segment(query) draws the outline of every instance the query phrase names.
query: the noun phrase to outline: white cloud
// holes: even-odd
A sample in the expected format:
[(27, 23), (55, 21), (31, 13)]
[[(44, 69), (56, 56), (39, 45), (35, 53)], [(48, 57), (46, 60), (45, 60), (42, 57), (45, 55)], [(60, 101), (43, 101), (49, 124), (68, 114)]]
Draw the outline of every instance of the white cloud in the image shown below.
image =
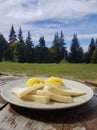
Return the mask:
[[(84, 39), (89, 39), (93, 38), (97, 39), (97, 33), (93, 34), (84, 34), (76, 35), (79, 37), (77, 38), (81, 40)], [(74, 37), (72, 36), (67, 36), (66, 39), (68, 41), (69, 41)]]
[(44, 15), (44, 17), (49, 18), (57, 18), (55, 17), (60, 18), (82, 18), (82, 17), (87, 15), (91, 13), (91, 14), (93, 13), (97, 13), (97, 7), (96, 9), (97, 1), (95, 0), (87, 0), (89, 1), (85, 0), (84, 1), (82, 0), (51, 0), (47, 1), (43, 0), (40, 0), (40, 7), (43, 11)]
[(86, 52), (88, 51), (88, 45), (82, 45), (82, 47), (85, 53)]
[(5, 23), (7, 19), (7, 22), (22, 23), (31, 21), (42, 20), (56, 18), (65, 18), (63, 19), (72, 18), (82, 18), (82, 17), (87, 15), (91, 13), (97, 13), (97, 7), (96, 9), (97, 1), (95, 0), (88, 0), (90, 1), (84, 0), (50, 0), (49, 1), (43, 0), (38, 0), (40, 1), (34, 0), (21, 0), (23, 1), (17, 0), (8, 0), (4, 1), (1, 1), (0, 8), (0, 15), (1, 19), (0, 22)]
[(33, 20), (31, 21), (36, 20), (37, 20), (37, 17), (40, 16), (41, 16), (41, 11), (39, 7), (38, 9), (38, 4), (33, 3), (33, 0), (31, 4), (31, 0), (29, 0), (29, 2), (26, 0), (21, 0), (23, 1), (17, 0), (12, 1), (14, 0), (8, 0), (6, 1), (1, 3), (0, 8), (0, 12), (1, 18), (2, 16), (1, 22), (6, 24), (6, 22), (8, 23), (12, 22), (13, 23), (22, 23), (27, 22)]
[(77, 36), (81, 39), (88, 39), (89, 37), (89, 39), (93, 38), (97, 38), (97, 33), (93, 34), (91, 34), (79, 35)]
[[(53, 19), (58, 20), (66, 25), (67, 24), (68, 25), (71, 21), (73, 24), (74, 20), (78, 19), (82, 20), (85, 16), (92, 14), (97, 14), (97, 9), (96, 4), (97, 6), (97, 0), (53, 0), (4, 0), (0, 0), (0, 28), (1, 34), (2, 32), (7, 39), (8, 39), (8, 37), (11, 25), (13, 24), (17, 33), (20, 26), (22, 27), (24, 34), (24, 38), (26, 35), (28, 30), (30, 30), (32, 35), (32, 39), (36, 41), (38, 41), (40, 36), (43, 35), (44, 35), (46, 40), (48, 41), (52, 41), (53, 39), (54, 34), (58, 31), (59, 32), (62, 30), (64, 30), (66, 40), (71, 40), (74, 32), (77, 32), (81, 35), (78, 35), (78, 38), (85, 39), (92, 37), (96, 38), (97, 36), (97, 35), (95, 32), (91, 31), (92, 30), (92, 26), (94, 27), (94, 23), (93, 25), (89, 24), (89, 27), (88, 27), (87, 23), (83, 25), (81, 24), (77, 26), (68, 26), (63, 28), (60, 23), (58, 24), (54, 23), (39, 25), (35, 25), (33, 22), (41, 20), (49, 20)], [(87, 33), (85, 32), (88, 28), (90, 29), (90, 32), (87, 31)], [(81, 32), (83, 32), (84, 30), (84, 33)]]

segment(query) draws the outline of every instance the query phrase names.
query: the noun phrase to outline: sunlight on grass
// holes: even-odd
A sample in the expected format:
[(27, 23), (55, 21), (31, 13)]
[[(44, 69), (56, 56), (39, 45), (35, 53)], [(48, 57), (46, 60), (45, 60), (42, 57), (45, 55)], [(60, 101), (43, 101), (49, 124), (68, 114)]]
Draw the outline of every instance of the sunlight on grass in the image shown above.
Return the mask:
[(0, 65), (0, 71), (1, 73), (5, 73), (17, 75), (28, 76), (46, 76), (46, 77), (54, 75), (55, 76), (59, 76), (63, 78), (66, 78), (76, 80), (97, 80), (97, 64), (68, 64), (70, 63), (62, 64), (35, 64), (23, 63), (25, 64), (10, 62), (1, 62)]

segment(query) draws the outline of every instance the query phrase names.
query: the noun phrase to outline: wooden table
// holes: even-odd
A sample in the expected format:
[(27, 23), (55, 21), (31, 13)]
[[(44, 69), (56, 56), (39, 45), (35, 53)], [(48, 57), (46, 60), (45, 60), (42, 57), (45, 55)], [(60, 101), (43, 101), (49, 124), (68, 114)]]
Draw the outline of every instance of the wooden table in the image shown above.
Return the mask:
[[(0, 97), (0, 130), (97, 130), (97, 98), (96, 93), (95, 94), (91, 100), (84, 104), (83, 105), (72, 108), (59, 110), (37, 110), (24, 108), (20, 107), (10, 104), (3, 100), (1, 96)], [(13, 76), (0, 76), (0, 89), (2, 89), (3, 85), (9, 82), (19, 79), (23, 77)], [(95, 92), (96, 88), (94, 86), (93, 88)]]

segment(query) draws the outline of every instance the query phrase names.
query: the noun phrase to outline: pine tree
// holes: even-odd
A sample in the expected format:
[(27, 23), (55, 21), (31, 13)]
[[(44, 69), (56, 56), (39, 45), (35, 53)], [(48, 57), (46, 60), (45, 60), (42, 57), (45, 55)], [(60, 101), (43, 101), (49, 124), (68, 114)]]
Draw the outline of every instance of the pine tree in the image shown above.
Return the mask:
[(52, 45), (53, 43), (52, 47), (56, 49), (59, 48), (60, 48), (60, 43), (59, 36), (58, 32), (56, 33), (55, 34), (54, 39)]
[(11, 27), (9, 38), (9, 43), (16, 42), (17, 40), (14, 28), (13, 24)]
[(60, 60), (66, 59), (66, 55), (67, 53), (65, 45), (66, 45), (64, 38), (63, 32), (62, 30), (59, 37), (58, 31), (57, 33), (55, 33), (54, 39), (52, 44), (52, 48), (54, 51), (54, 55), (55, 59), (54, 57), (55, 61), (56, 63), (57, 61), (57, 63), (62, 61)]
[(33, 44), (30, 32), (29, 30), (27, 36), (26, 41), (26, 45), (27, 45), (31, 47), (33, 47)]
[(81, 48), (76, 34), (74, 34), (73, 37), (70, 50), (71, 50), (70, 57), (70, 61), (73, 63), (77, 63), (82, 62), (83, 53), (83, 49)]
[(22, 30), (20, 26), (18, 34), (18, 41), (16, 47), (16, 57), (17, 61), (22, 63), (26, 62), (26, 48), (25, 43), (23, 37)]
[(26, 45), (26, 62), (27, 62), (31, 63), (34, 62), (34, 53), (33, 44), (31, 36), (30, 31), (28, 31), (27, 38), (26, 39), (26, 43), (25, 41)]
[(60, 54), (61, 50), (60, 45), (61, 47), (60, 42), (60, 38), (58, 32), (57, 32), (54, 37), (54, 39), (52, 45), (53, 43), (52, 48), (54, 51), (54, 57), (55, 61), (53, 61), (57, 63), (60, 62), (62, 60), (61, 57), (61, 52)]
[(66, 60), (67, 54), (66, 47), (65, 46), (66, 44), (64, 38), (63, 31), (61, 31), (59, 41), (60, 39), (60, 47), (61, 55), (61, 59), (62, 59)]
[(1, 62), (4, 57), (6, 61), (7, 60), (8, 60), (9, 57), (7, 56), (9, 56), (8, 51), (9, 53), (9, 48), (7, 40), (6, 40), (2, 34), (0, 34), (0, 60)]
[(91, 62), (91, 58), (93, 54), (93, 50), (94, 51), (96, 47), (95, 46), (94, 38), (92, 38), (88, 48), (89, 58), (89, 62)]
[(39, 43), (39, 47), (44, 48), (45, 47), (45, 43), (44, 36), (42, 36), (41, 38), (40, 36)]
[(39, 38), (39, 44), (36, 48), (38, 52), (37, 51), (38, 61), (40, 63), (47, 63), (49, 58), (48, 59), (49, 55), (48, 57), (49, 54), (48, 49), (45, 44), (45, 40), (43, 35), (42, 37)]
[(20, 26), (19, 30), (18, 37), (20, 43), (23, 43), (24, 42), (23, 37), (22, 30)]
[(65, 42), (64, 38), (63, 31), (61, 31), (60, 36), (60, 46), (63, 47), (66, 45)]

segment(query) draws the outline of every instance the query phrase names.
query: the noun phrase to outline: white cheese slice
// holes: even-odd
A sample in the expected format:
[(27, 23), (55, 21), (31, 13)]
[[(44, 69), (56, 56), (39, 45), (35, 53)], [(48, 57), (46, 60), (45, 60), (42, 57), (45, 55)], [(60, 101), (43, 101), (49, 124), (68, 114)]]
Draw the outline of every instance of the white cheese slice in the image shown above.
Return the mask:
[(42, 95), (47, 96), (51, 99), (58, 102), (69, 103), (73, 102), (72, 97), (70, 96), (64, 96), (57, 94), (54, 93), (47, 90), (37, 90), (36, 94), (38, 95)]
[(11, 92), (15, 94), (19, 97), (23, 97), (25, 95), (38, 89), (43, 87), (45, 85), (43, 84), (38, 84), (40, 85), (36, 85), (31, 87), (16, 87), (11, 89)]
[(79, 96), (84, 94), (87, 93), (83, 90), (75, 88), (71, 88), (67, 89), (65, 87), (65, 89), (52, 86), (46, 86), (45, 85), (44, 90), (47, 90), (53, 93), (65, 96)]
[(30, 94), (23, 96), (22, 99), (26, 100), (35, 101), (40, 103), (47, 104), (49, 102), (50, 98), (48, 96), (38, 95), (28, 95)]

